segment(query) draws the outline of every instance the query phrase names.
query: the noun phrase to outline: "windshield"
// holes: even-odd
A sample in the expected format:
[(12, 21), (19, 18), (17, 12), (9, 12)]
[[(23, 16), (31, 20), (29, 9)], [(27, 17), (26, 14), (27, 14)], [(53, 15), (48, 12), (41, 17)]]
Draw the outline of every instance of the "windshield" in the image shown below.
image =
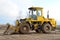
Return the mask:
[(30, 9), (29, 11), (29, 17), (33, 16), (32, 15), (32, 11)]
[(29, 17), (35, 19), (36, 19), (36, 10), (30, 10), (29, 13)]

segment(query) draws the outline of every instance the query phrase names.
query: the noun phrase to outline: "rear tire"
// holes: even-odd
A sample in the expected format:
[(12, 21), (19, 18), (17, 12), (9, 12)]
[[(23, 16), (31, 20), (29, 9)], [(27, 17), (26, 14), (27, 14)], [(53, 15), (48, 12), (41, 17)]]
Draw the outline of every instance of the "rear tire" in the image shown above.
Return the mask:
[(19, 33), (20, 33), (24, 34), (29, 33), (30, 28), (28, 24), (25, 23), (23, 24), (24, 23), (20, 24)]
[(50, 33), (52, 29), (50, 24), (48, 23), (44, 23), (46, 24), (43, 24), (42, 28), (42, 32), (45, 33)]

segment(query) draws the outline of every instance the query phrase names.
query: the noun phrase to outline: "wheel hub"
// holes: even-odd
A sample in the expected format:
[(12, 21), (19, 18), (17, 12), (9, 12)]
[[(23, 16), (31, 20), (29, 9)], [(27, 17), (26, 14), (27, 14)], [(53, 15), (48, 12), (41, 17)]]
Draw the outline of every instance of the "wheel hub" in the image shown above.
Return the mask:
[(26, 30), (26, 27), (24, 27), (23, 30)]

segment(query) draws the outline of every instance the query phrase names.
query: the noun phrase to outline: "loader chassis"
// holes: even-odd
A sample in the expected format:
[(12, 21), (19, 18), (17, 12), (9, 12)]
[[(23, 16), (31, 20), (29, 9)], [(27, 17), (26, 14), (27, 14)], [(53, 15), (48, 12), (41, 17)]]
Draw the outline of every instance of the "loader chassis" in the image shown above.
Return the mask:
[[(55, 19), (52, 18), (49, 18), (49, 17), (46, 18), (43, 16), (43, 8), (42, 7), (30, 7), (30, 8), (28, 8), (29, 9), (29, 15), (28, 15), (29, 17), (24, 19), (16, 20), (16, 28), (15, 29), (16, 32), (18, 31), (19, 33), (29, 33), (30, 30), (35, 30), (37, 33), (43, 32), (43, 33), (50, 33), (52, 29), (55, 29), (56, 28), (56, 22)], [(16, 30), (18, 30), (16, 31)], [(13, 28), (13, 27), (12, 27)]]

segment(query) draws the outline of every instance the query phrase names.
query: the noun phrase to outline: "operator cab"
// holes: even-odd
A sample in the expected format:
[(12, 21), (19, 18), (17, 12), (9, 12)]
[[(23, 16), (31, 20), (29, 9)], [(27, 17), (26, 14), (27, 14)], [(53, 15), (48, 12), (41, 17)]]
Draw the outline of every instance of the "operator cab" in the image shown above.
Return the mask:
[(42, 9), (44, 8), (40, 7), (30, 7), (29, 10), (29, 18), (30, 16), (33, 20), (37, 20), (38, 15), (39, 16), (43, 16)]

